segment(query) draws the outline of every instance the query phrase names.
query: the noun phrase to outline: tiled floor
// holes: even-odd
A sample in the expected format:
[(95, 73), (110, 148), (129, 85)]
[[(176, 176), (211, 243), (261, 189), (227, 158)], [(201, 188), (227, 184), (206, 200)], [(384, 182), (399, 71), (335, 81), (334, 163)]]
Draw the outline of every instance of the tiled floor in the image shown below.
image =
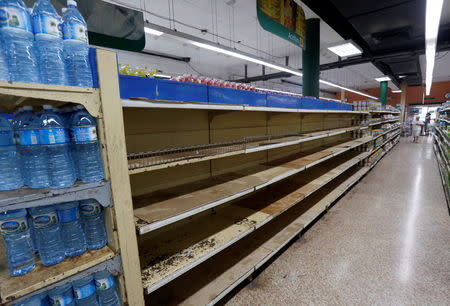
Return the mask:
[(415, 144), (404, 138), (374, 169), (343, 198), (298, 241), (291, 246), (269, 266), (253, 281), (228, 301), (226, 305), (369, 305), (450, 305), (450, 219), (430, 138), (422, 137), (421, 143)]

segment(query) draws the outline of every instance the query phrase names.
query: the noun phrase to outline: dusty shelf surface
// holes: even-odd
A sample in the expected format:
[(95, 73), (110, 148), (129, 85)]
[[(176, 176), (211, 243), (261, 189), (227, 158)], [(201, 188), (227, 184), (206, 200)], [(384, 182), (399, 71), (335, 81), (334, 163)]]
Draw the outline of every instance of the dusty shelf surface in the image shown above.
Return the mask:
[(265, 190), (236, 202), (211, 214), (203, 215), (180, 224), (176, 224), (169, 229), (162, 229), (147, 236), (141, 236), (140, 245), (141, 263), (143, 267), (143, 285), (148, 293), (154, 291), (198, 265), (222, 250), (233, 244), (281, 214), (349, 169), (368, 156), (368, 152), (349, 151), (318, 166), (309, 169), (296, 176), (269, 187)]
[(36, 268), (29, 273), (18, 277), (10, 277), (7, 268), (3, 245), (1, 245), (0, 252), (0, 297), (2, 302), (8, 302), (59, 281), (101, 263), (114, 257), (114, 252), (106, 246), (99, 250), (91, 251), (87, 251), (83, 254), (74, 258), (68, 258), (56, 265), (48, 267), (43, 266), (40, 261), (38, 256), (36, 256)]
[(227, 143), (218, 143), (172, 149), (150, 152), (141, 152), (128, 154), (128, 165), (130, 174), (134, 174), (182, 165), (192, 163), (201, 162), (207, 160), (222, 158), (235, 155), (252, 153), (265, 150), (289, 146), (312, 140), (328, 137), (360, 129), (359, 126), (348, 127), (293, 135), (272, 135), (248, 137), (244, 139), (240, 140), (231, 141)]
[(297, 237), (302, 230), (321, 215), (328, 207), (365, 174), (369, 171), (369, 167), (354, 167), (349, 170), (327, 185), (265, 225), (255, 231), (246, 237), (209, 260), (146, 297), (147, 301), (157, 304), (173, 305), (177, 304), (188, 305), (209, 305), (217, 302), (256, 271), (277, 254), (284, 246)]
[(343, 153), (372, 139), (370, 136), (364, 138), (341, 142), (331, 147), (321, 147), (310, 152), (306, 152), (254, 167), (179, 186), (136, 197), (133, 199), (136, 222), (136, 229), (139, 234), (144, 234), (193, 215), (238, 198), (293, 175), (319, 163)]

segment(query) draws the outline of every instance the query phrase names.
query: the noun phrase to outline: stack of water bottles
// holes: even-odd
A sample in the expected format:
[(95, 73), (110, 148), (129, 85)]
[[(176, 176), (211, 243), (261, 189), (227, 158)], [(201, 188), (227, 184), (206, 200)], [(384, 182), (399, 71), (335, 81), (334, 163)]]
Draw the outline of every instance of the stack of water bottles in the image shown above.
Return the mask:
[(86, 22), (78, 11), (76, 1), (68, 0), (67, 5), (61, 19), (49, 0), (39, 0), (34, 4), (31, 15), (22, 0), (0, 0), (0, 81), (26, 82), (89, 87), (93, 87), (92, 74), (89, 59), (89, 49)]
[(114, 278), (109, 272), (105, 270), (53, 289), (34, 296), (22, 302), (14, 304), (17, 306), (32, 306), (57, 305), (64, 306), (68, 305), (99, 306), (120, 306), (120, 301), (117, 292)]
[(75, 257), (81, 255), (87, 250), (97, 250), (103, 248), (106, 244), (107, 240), (103, 216), (103, 207), (95, 200), (92, 199), (38, 207), (26, 209), (21, 209), (0, 213), (0, 229), (6, 248), (6, 256), (9, 274), (13, 276), (21, 276), (35, 269), (35, 251), (39, 254), (43, 266), (51, 266), (59, 263), (66, 257)]
[(62, 114), (57, 109), (53, 109), (50, 105), (44, 105), (42, 112), (34, 113), (31, 106), (22, 107), (15, 115), (12, 124), (0, 114), (0, 165), (3, 174), (0, 178), (0, 191), (17, 189), (25, 185), (31, 188), (63, 188), (72, 186), (78, 178), (85, 183), (101, 181), (104, 177), (95, 121), (82, 106), (77, 106)]

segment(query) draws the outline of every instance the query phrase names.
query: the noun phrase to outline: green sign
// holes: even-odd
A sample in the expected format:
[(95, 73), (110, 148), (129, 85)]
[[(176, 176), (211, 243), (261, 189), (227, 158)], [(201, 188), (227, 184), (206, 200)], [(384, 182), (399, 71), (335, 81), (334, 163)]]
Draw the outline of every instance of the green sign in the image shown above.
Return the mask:
[(292, 43), (304, 49), (305, 47), (305, 15), (302, 8), (292, 0), (257, 0), (257, 14), (258, 20), (263, 29), (291, 42)]

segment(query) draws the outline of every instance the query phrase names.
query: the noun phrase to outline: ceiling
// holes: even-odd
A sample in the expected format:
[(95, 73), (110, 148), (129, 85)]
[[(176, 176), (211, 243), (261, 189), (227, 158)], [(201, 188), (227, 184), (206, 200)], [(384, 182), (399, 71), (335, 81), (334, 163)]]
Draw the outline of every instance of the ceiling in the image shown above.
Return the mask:
[[(397, 86), (403, 77), (409, 86), (418, 86), (423, 83), (425, 67), (420, 58), (424, 52), (425, 42), (425, 12), (426, 0), (382, 0), (372, 1), (350, 0), (304, 0), (303, 2), (316, 12), (321, 18), (331, 26), (345, 39), (351, 39), (363, 49), (364, 53), (359, 59), (369, 61), (392, 79)], [(450, 1), (444, 1), (439, 32), (437, 50), (450, 50)]]
[[(234, 48), (281, 64), (285, 64), (285, 57), (289, 55), (289, 66), (298, 69), (302, 68), (302, 53), (301, 49), (261, 28), (256, 18), (256, 0), (119, 0), (110, 2), (144, 11), (144, 18), (150, 22)], [(244, 65), (248, 64), (248, 76), (262, 76), (262, 66), (245, 62), (241, 60), (199, 48), (189, 44), (183, 44), (168, 37), (147, 35), (146, 50), (173, 56), (191, 58), (189, 63), (175, 61), (164, 58), (127, 52), (119, 52), (119, 62), (159, 69), (168, 74), (193, 73), (225, 79), (240, 79), (244, 77)], [(320, 16), (325, 22), (320, 22), (320, 65), (329, 64), (328, 69), (321, 70), (321, 78), (344, 86), (359, 90), (380, 86), (373, 78), (382, 76), (386, 71), (380, 69), (380, 66), (390, 64), (389, 68), (399, 72), (406, 69), (411, 69), (408, 65), (421, 62), (419, 54), (404, 64), (385, 61), (381, 64), (366, 58), (356, 65), (337, 67), (338, 57), (327, 49), (328, 45), (348, 39), (349, 34), (340, 27), (335, 27), (335, 19), (328, 22), (326, 17)], [(334, 0), (312, 0), (303, 2), (318, 2), (310, 7), (319, 14), (315, 14), (307, 5), (301, 4), (305, 12), (306, 18), (318, 18), (324, 10), (315, 10), (315, 6), (339, 5), (344, 8), (330, 12), (342, 17), (347, 14), (352, 22), (353, 32), (361, 36), (361, 41), (372, 39), (371, 34), (385, 31), (387, 27), (374, 23), (373, 27), (362, 25), (364, 18), (354, 14), (364, 14), (383, 7), (389, 3), (412, 2), (417, 1), (395, 1), (379, 0), (375, 6), (374, 1)], [(290, 83), (302, 84), (301, 78), (292, 76), (279, 79), (255, 82), (257, 86), (282, 90), (301, 92), (301, 87)], [(372, 41), (367, 47), (371, 56), (392, 50)], [(333, 96), (338, 89), (321, 84), (320, 88), (322, 96)], [(420, 26), (416, 26), (413, 31), (414, 37), (419, 36)], [(441, 74), (443, 79), (450, 80), (445, 74), (449, 74), (447, 70)], [(394, 27), (401, 27), (406, 21), (399, 22)], [(450, 62), (450, 56), (442, 58), (444, 62)], [(266, 68), (265, 74), (277, 72)], [(389, 83), (391, 89), (397, 86), (393, 83)], [(417, 17), (411, 15), (404, 20)], [(407, 80), (413, 80), (412, 74)], [(449, 16), (442, 16), (443, 21)], [(405, 47), (399, 44), (396, 48)], [(421, 24), (414, 20), (413, 24)], [(353, 7), (347, 3), (354, 3)], [(415, 43), (419, 44), (419, 37)], [(410, 44), (409, 48), (416, 44)], [(354, 30), (358, 26), (358, 31)]]

